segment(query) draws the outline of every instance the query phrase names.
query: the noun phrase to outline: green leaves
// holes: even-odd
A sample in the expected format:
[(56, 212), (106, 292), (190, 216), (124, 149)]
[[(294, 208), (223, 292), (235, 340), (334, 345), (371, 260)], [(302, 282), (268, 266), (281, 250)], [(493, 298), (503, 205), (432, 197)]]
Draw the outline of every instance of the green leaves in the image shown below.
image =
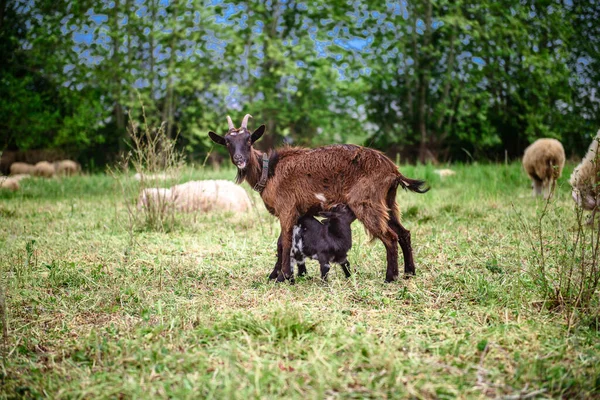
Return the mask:
[(155, 0), (140, 3), (131, 0), (67, 3), (56, 3), (40, 0), (26, 6), (9, 3), (0, 27), (0, 52), (8, 56), (0, 68), (0, 145), (24, 148), (59, 146), (83, 150), (102, 142), (104, 151), (123, 150), (128, 112), (141, 121), (140, 100), (145, 104), (148, 120), (155, 125), (166, 120), (169, 137), (178, 132), (186, 148), (197, 154), (211, 149), (203, 134), (223, 123), (225, 115), (239, 116), (249, 113), (268, 127), (263, 146), (270, 147), (283, 141), (314, 146), (335, 142), (351, 141), (411, 155), (411, 159), (465, 159), (466, 150), (477, 158), (518, 156), (529, 142), (544, 135), (563, 139), (568, 152), (587, 145), (586, 134), (600, 123), (600, 103), (594, 94), (600, 80), (596, 39), (599, 10), (586, 2), (574, 1), (571, 6), (557, 1), (535, 3), (462, 0), (458, 1), (388, 2), (361, 0), (349, 2), (236, 0), (216, 3), (204, 0), (162, 2)]

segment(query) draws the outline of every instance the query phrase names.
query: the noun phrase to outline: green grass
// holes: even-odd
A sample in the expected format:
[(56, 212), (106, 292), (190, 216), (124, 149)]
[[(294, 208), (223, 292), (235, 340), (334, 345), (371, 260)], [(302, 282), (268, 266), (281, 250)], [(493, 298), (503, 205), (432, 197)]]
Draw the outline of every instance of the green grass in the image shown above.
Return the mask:
[[(433, 189), (425, 195), (398, 192), (404, 225), (411, 230), (417, 270), (416, 278), (385, 285), (385, 252), (380, 243), (370, 243), (359, 222), (353, 225), (354, 243), (348, 260), (359, 272), (346, 280), (338, 266), (333, 267), (329, 283), (320, 282), (316, 262), (308, 263), (310, 278), (299, 278), (293, 286), (266, 281), (275, 261), (278, 224), (264, 209), (257, 195), (251, 193), (260, 208), (248, 215), (220, 214), (179, 216), (174, 229), (166, 234), (137, 228), (133, 241), (129, 236), (123, 196), (116, 182), (108, 176), (96, 175), (59, 180), (24, 180), (18, 193), (0, 192), (0, 283), (5, 292), (9, 330), (0, 368), (0, 398), (44, 397), (57, 398), (165, 398), (482, 398), (538, 392), (538, 397), (600, 397), (600, 339), (594, 324), (579, 323), (569, 331), (563, 313), (540, 306), (545, 301), (536, 286), (529, 232), (519, 221), (534, 221), (544, 202), (530, 197), (530, 185), (519, 165), (453, 165), (458, 175), (440, 180), (431, 166), (405, 166), (400, 169), (406, 176), (427, 179)], [(563, 228), (571, 230), (576, 223), (567, 180), (573, 166), (567, 166), (551, 208)], [(217, 171), (186, 170), (184, 178), (234, 178), (233, 169)], [(561, 236), (549, 230), (549, 241)]]

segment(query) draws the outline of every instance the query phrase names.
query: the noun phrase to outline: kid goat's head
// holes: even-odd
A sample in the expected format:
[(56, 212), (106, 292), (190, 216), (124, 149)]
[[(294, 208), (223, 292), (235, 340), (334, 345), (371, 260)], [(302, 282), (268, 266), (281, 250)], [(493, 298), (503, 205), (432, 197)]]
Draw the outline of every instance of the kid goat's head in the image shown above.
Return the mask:
[(262, 125), (251, 134), (247, 127), (248, 119), (252, 117), (250, 114), (246, 114), (243, 120), (240, 128), (236, 129), (230, 117), (228, 115), (227, 118), (229, 128), (227, 134), (223, 137), (211, 131), (209, 133), (210, 138), (216, 143), (227, 147), (232, 161), (240, 170), (243, 170), (247, 165), (252, 153), (252, 144), (258, 140), (263, 134), (265, 130), (265, 125)]

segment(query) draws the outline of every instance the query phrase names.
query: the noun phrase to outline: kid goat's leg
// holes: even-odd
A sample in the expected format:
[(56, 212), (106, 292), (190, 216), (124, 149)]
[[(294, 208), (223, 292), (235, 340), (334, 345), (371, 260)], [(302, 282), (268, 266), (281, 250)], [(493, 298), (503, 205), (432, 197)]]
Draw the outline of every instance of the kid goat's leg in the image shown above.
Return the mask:
[(307, 275), (307, 271), (305, 263), (305, 262), (304, 258), (302, 261), (298, 261), (297, 265), (298, 267), (298, 276), (303, 276)]
[(327, 280), (327, 276), (330, 270), (330, 266), (329, 262), (325, 259), (319, 259), (320, 269), (321, 275), (321, 279), (325, 281)]
[(350, 263), (346, 260), (340, 264), (341, 267), (344, 273), (346, 278), (348, 278), (351, 276), (350, 267)]
[[(280, 233), (277, 244), (277, 260), (273, 270), (269, 276), (269, 280), (273, 280), (277, 278), (281, 269), (282, 259), (282, 237)], [(297, 262), (298, 270), (298, 276), (305, 276), (307, 273), (306, 264), (304, 259)]]

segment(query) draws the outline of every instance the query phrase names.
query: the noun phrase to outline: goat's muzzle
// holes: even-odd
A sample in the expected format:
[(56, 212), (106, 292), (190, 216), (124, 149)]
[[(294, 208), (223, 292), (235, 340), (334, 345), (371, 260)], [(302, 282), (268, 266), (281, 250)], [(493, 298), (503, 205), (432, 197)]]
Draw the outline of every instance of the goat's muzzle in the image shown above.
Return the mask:
[(242, 155), (238, 154), (237, 154), (233, 156), (233, 161), (236, 166), (240, 169), (244, 169), (246, 166), (246, 161)]

